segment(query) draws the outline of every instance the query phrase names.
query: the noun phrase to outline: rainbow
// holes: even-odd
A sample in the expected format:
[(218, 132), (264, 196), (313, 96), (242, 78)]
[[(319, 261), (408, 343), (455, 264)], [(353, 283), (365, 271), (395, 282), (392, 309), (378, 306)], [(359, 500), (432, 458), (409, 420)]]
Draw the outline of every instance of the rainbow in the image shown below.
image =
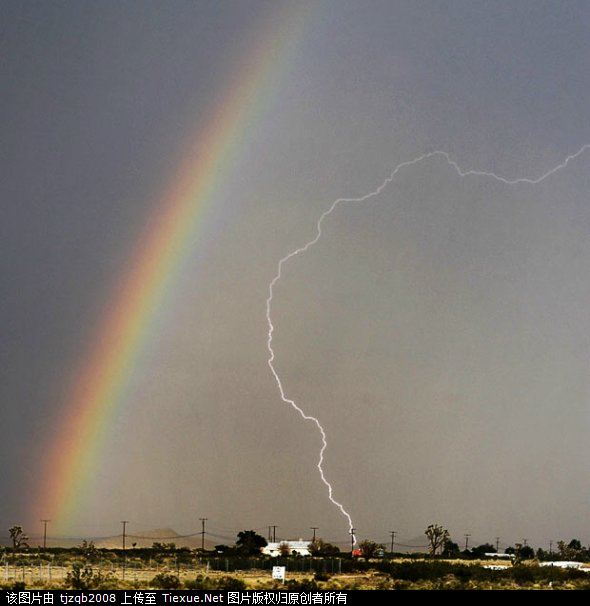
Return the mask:
[(193, 250), (207, 209), (238, 160), (239, 145), (262, 114), (302, 35), (302, 29), (311, 11), (311, 4), (294, 2), (271, 17), (258, 34), (252, 53), (241, 60), (215, 106), (186, 146), (180, 166), (149, 220), (115, 286), (114, 295), (98, 325), (88, 351), (68, 390), (60, 416), (64, 419), (51, 439), (42, 476), (49, 479), (40, 485), (35, 514), (51, 517), (54, 531), (63, 533), (68, 527), (65, 523), (81, 508), (95, 469), (100, 459), (104, 441), (112, 425), (114, 413), (125, 404), (124, 392), (139, 355), (150, 338), (158, 310), (165, 294), (174, 287), (182, 263)]

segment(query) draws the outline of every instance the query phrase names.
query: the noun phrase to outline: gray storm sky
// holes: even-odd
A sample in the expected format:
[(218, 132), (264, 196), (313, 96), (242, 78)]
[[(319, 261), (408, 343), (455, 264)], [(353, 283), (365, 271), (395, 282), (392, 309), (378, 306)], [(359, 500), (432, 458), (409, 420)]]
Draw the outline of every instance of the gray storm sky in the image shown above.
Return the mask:
[[(342, 0), (316, 3), (255, 127), (241, 143), (225, 186), (213, 201), (204, 228), (154, 324), (102, 452), (92, 495), (71, 525), (71, 536), (117, 533), (120, 519), (129, 519), (136, 530), (166, 526), (189, 532), (203, 515), (220, 535), (277, 524), (282, 537), (306, 536), (311, 525), (327, 538), (346, 541), (347, 524), (328, 500), (315, 467), (320, 443), (318, 432), (282, 403), (267, 365), (265, 299), (278, 259), (313, 237), (316, 219), (336, 198), (362, 195), (375, 189), (398, 163), (435, 149), (445, 149), (466, 169), (492, 170), (508, 178), (538, 176), (590, 141), (590, 4), (586, 2), (422, 2)], [(508, 186), (483, 178), (461, 179), (439, 158), (411, 167), (367, 205), (340, 206), (325, 224), (324, 237), (305, 255), (287, 265), (274, 302), (276, 364), (289, 394), (324, 423), (329, 439), (325, 470), (362, 536), (385, 541), (391, 527), (410, 540), (435, 520), (448, 526), (457, 539), (469, 531), (478, 543), (500, 536), (507, 542), (579, 537), (587, 544), (590, 497), (589, 314), (590, 152), (539, 185)], [(270, 13), (280, 31), (282, 10), (275, 1), (191, 2), (3, 2), (0, 8), (0, 51), (2, 161), (0, 243), (2, 337), (0, 523), (25, 522), (33, 535), (38, 511), (27, 492), (39, 479), (49, 428), (60, 422), (73, 370), (84, 355), (136, 239), (174, 175), (187, 131), (195, 131)]]

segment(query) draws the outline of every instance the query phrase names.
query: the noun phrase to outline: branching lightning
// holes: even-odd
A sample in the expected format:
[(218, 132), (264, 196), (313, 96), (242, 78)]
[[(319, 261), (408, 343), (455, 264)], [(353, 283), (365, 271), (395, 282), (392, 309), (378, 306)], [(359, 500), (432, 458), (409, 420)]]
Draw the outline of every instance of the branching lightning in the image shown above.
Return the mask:
[(584, 145), (575, 153), (567, 156), (563, 161), (535, 179), (526, 178), (507, 179), (492, 172), (475, 170), (463, 170), (456, 161), (452, 159), (449, 153), (439, 150), (426, 153), (408, 161), (398, 164), (384, 181), (375, 190), (357, 198), (340, 198), (334, 201), (328, 209), (321, 214), (316, 223), (316, 236), (300, 247), (280, 259), (277, 266), (277, 271), (268, 288), (269, 295), (266, 301), (266, 316), (268, 328), (267, 347), (269, 353), (268, 364), (277, 384), (282, 401), (296, 410), (304, 420), (314, 423), (321, 434), (322, 442), (317, 466), (322, 481), (328, 489), (329, 500), (338, 508), (347, 521), (355, 544), (356, 540), (353, 533), (354, 529), (351, 516), (341, 503), (333, 497), (333, 488), (330, 482), (326, 479), (323, 467), (324, 455), (328, 444), (325, 430), (320, 422), (316, 417), (306, 414), (297, 403), (286, 395), (282, 382), (274, 366), (275, 355), (272, 345), (274, 326), (271, 319), (271, 309), (275, 286), (282, 277), (283, 266), (291, 259), (306, 252), (322, 237), (322, 222), (342, 203), (362, 203), (379, 195), (395, 178), (399, 172), (406, 168), (435, 157), (442, 157), (451, 168), (462, 178), (473, 176), (490, 178), (510, 186), (520, 184), (538, 184), (562, 169), (590, 148), (590, 143)]

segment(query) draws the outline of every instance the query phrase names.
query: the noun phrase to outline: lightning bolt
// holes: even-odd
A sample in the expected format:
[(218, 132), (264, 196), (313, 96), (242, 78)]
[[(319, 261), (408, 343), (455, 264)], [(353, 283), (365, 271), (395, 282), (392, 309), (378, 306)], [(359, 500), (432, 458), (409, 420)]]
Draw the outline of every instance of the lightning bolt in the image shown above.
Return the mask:
[(306, 243), (288, 254), (279, 260), (276, 273), (269, 284), (266, 302), (266, 317), (268, 329), (267, 340), (267, 346), (269, 357), (267, 362), (278, 387), (282, 401), (292, 407), (306, 421), (312, 422), (317, 428), (321, 436), (322, 442), (317, 465), (320, 476), (328, 491), (328, 497), (346, 519), (349, 526), (349, 531), (355, 544), (354, 528), (351, 516), (341, 503), (334, 498), (332, 485), (326, 478), (323, 467), (324, 455), (328, 445), (325, 429), (317, 418), (308, 414), (292, 399), (287, 396), (281, 379), (274, 365), (275, 355), (272, 345), (274, 328), (271, 317), (271, 310), (274, 292), (274, 288), (282, 277), (284, 265), (291, 259), (304, 253), (317, 243), (322, 235), (322, 225), (325, 220), (340, 204), (351, 203), (363, 203), (377, 196), (393, 181), (400, 171), (411, 166), (418, 164), (435, 157), (442, 157), (446, 162), (462, 179), (470, 176), (490, 178), (510, 186), (520, 184), (536, 185), (567, 166), (571, 161), (577, 158), (590, 148), (590, 143), (584, 145), (575, 153), (567, 156), (564, 160), (537, 178), (522, 178), (508, 179), (489, 171), (471, 170), (465, 170), (454, 160), (448, 152), (438, 150), (426, 153), (397, 165), (388, 176), (375, 190), (356, 198), (340, 198), (335, 200), (326, 211), (321, 214), (316, 223), (316, 235)]

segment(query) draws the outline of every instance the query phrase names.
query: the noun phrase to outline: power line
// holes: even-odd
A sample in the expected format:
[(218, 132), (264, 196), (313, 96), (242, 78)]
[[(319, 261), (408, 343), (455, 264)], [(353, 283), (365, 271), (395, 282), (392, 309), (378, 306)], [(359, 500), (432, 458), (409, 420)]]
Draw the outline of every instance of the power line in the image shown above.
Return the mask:
[(223, 535), (216, 534), (208, 532), (207, 531), (207, 536), (213, 537), (219, 539), (221, 539), (229, 541), (232, 541), (236, 538), (234, 537), (230, 537)]
[[(181, 538), (187, 538), (201, 535), (202, 531), (195, 531), (195, 532), (188, 534), (179, 535), (179, 534), (164, 536), (160, 536), (136, 535), (127, 533), (126, 537), (130, 538), (150, 540), (164, 540), (166, 539), (171, 540)], [(123, 535), (117, 535), (114, 537), (103, 537), (106, 538), (117, 538)]]

